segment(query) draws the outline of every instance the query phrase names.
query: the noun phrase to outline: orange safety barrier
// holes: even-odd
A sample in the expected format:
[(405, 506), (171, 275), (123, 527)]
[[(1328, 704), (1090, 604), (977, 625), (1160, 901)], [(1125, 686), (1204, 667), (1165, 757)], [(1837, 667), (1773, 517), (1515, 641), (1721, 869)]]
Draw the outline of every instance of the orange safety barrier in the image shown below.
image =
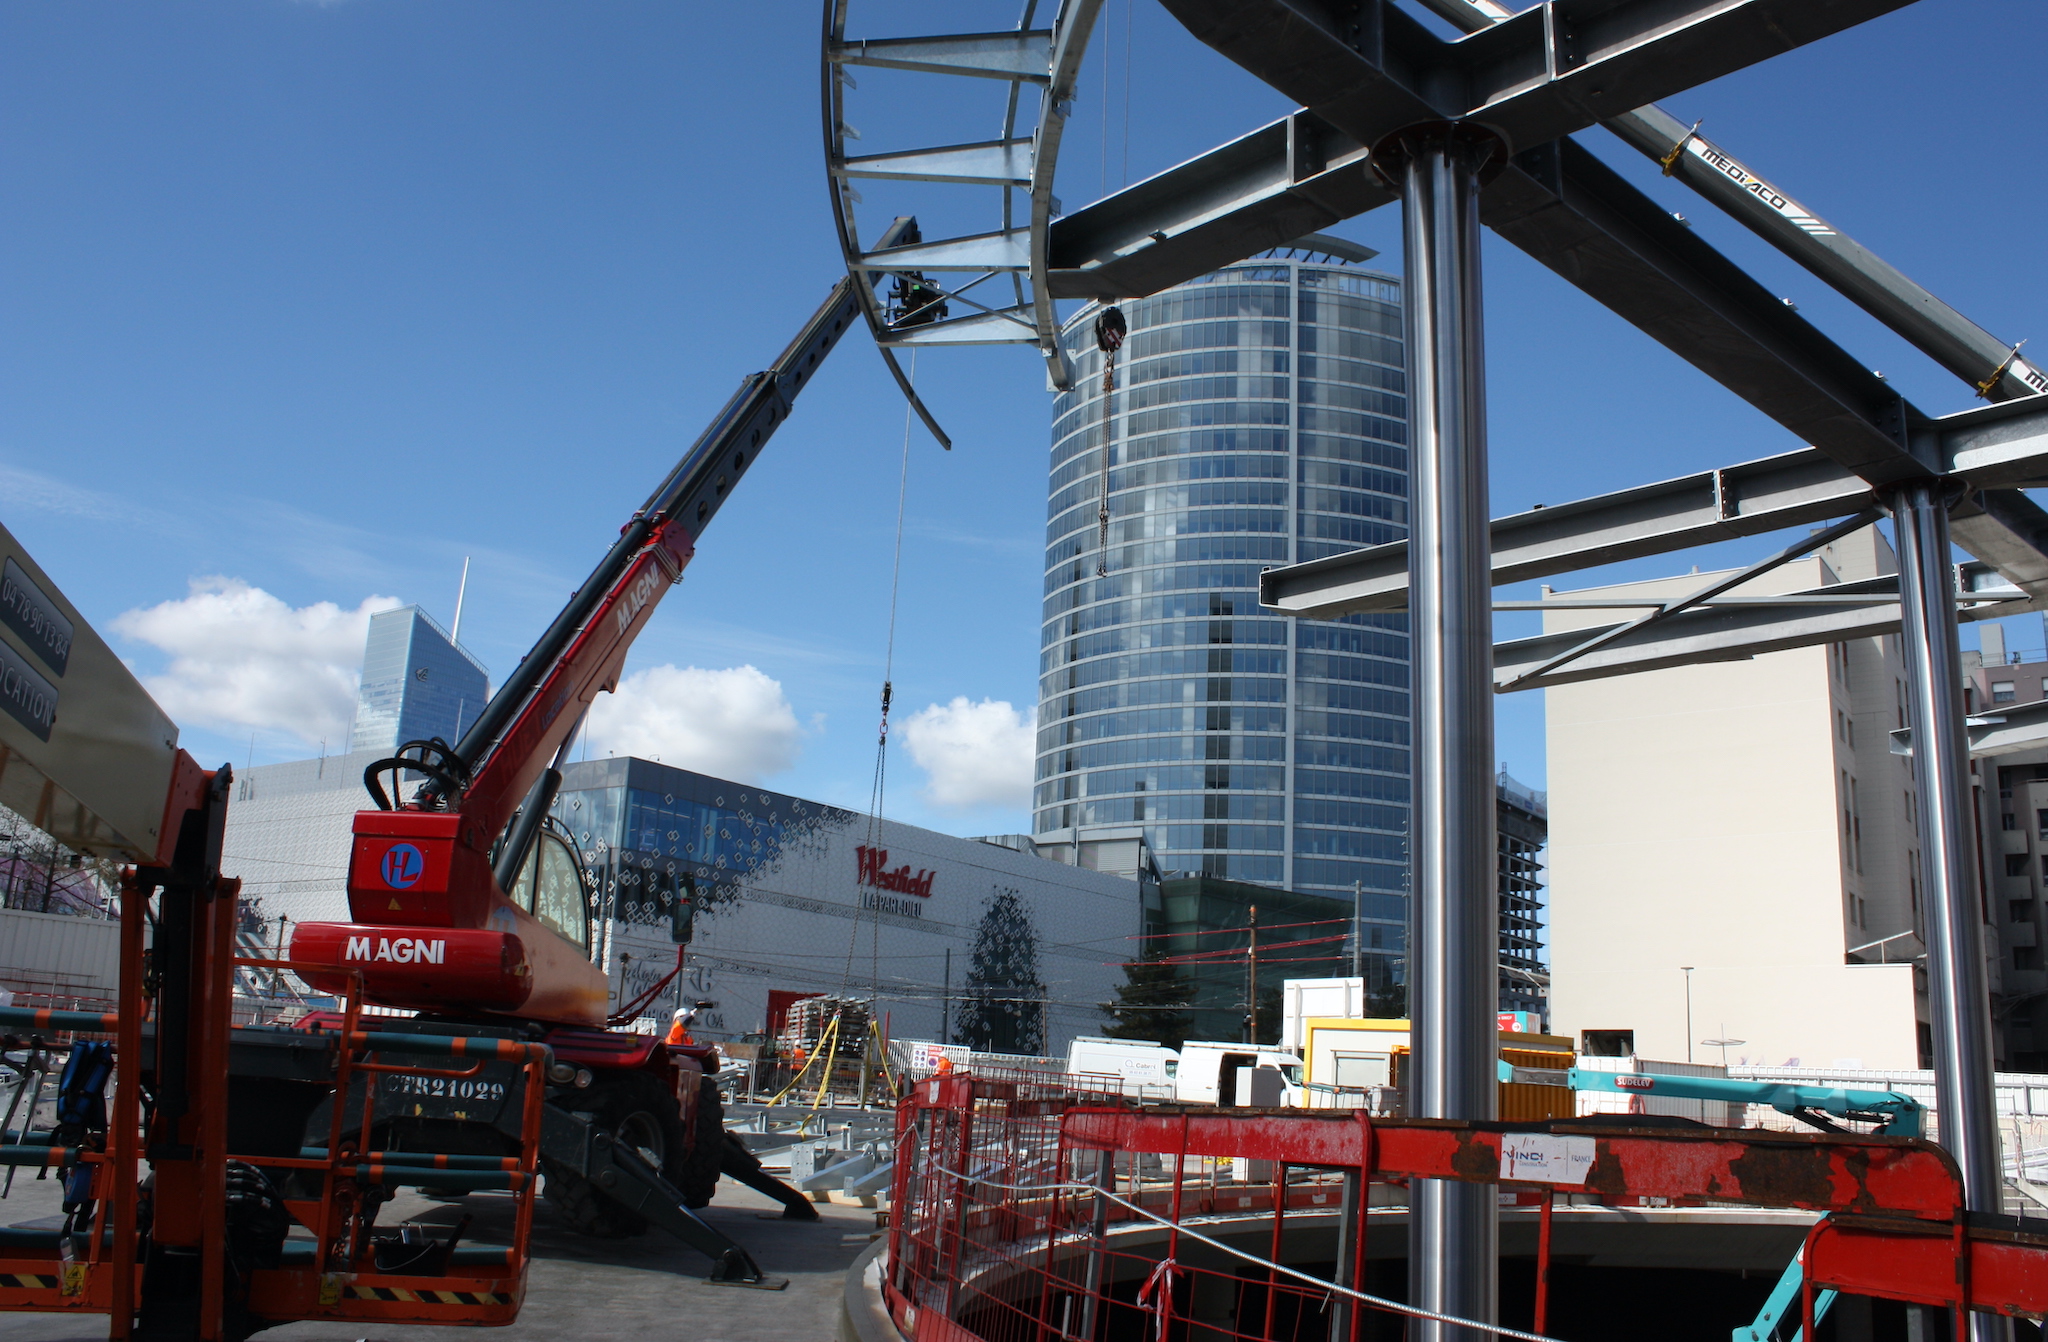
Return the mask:
[[(377, 1085), (363, 1085), (360, 1115), (339, 1101), (332, 1105), (327, 1147), (295, 1157), (250, 1156), (243, 1159), (273, 1172), (301, 1171), (317, 1179), (318, 1196), (283, 1201), (290, 1215), (313, 1236), (287, 1242), (300, 1252), (278, 1267), (249, 1270), (243, 1307), (252, 1317), (272, 1320), (321, 1319), (474, 1326), (512, 1324), (523, 1304), (548, 1051), (544, 1046), (494, 1038), (432, 1036), (363, 1031), (359, 995), (345, 995), (340, 1032), (326, 1035), (335, 1051), (334, 1096), (348, 1097), (355, 1076), (462, 1074), (482, 1066), (477, 1060), (456, 1070), (373, 1061), (378, 1052), (443, 1053), (451, 1058), (517, 1063), (524, 1073), (521, 1152), (495, 1161), (421, 1153), (358, 1152), (357, 1134), (371, 1132)], [(106, 1152), (64, 1147), (0, 1150), (16, 1164), (91, 1165), (96, 1214), (73, 1235), (16, 1233), (0, 1241), (0, 1311), (111, 1313), (111, 1336), (128, 1337), (142, 1274), (137, 1251), (135, 1196), (142, 1010), (129, 1016), (39, 1011), (34, 1024), (51, 1029), (120, 1031), (121, 1080), (115, 1090)], [(448, 1177), (486, 1178), (516, 1199), (513, 1244), (504, 1250), (468, 1249), (432, 1276), (380, 1272), (375, 1267), (365, 1191), (376, 1184), (458, 1164), (471, 1166)], [(123, 934), (139, 948), (139, 913)], [(139, 990), (139, 954), (127, 974)]]

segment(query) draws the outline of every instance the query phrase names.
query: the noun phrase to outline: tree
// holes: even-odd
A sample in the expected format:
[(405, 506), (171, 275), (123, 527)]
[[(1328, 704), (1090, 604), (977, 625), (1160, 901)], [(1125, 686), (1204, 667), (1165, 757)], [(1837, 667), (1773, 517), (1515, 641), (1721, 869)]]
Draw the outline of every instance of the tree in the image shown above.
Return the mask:
[(1115, 988), (1116, 1002), (1101, 1004), (1100, 1011), (1113, 1022), (1103, 1029), (1107, 1037), (1156, 1042), (1177, 1050), (1193, 1028), (1192, 1002), (1194, 986), (1161, 947), (1149, 947), (1137, 960), (1124, 964), (1125, 981)]
[(1038, 937), (1016, 889), (1000, 886), (986, 904), (977, 928), (964, 988), (965, 1000), (954, 1032), (957, 1039), (978, 1051), (1031, 1055), (1041, 1054), (1045, 1039), (1044, 1003), (1046, 992), (1037, 970)]
[(1381, 987), (1367, 992), (1366, 999), (1366, 1016), (1390, 1019), (1401, 1019), (1407, 1017), (1407, 985), (1403, 982), (1389, 982)]

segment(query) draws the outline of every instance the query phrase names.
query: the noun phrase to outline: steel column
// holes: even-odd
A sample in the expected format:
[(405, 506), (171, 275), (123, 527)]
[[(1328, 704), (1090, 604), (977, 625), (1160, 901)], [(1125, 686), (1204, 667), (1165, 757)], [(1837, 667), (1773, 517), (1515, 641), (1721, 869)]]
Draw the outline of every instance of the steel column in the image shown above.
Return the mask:
[[(1889, 493), (1899, 562), (1903, 655), (1919, 797), (1920, 872), (1940, 1141), (1959, 1167), (1965, 1203), (1972, 1210), (1996, 1213), (2001, 1205), (2002, 1175), (1993, 1072), (1993, 1056), (1979, 897), (1972, 880), (1974, 868), (1972, 815), (1966, 772), (1967, 746), (1955, 607), (1950, 597), (1951, 541), (1943, 483), (1931, 480), (1906, 484)], [(1972, 1333), (1977, 1342), (2011, 1339), (2010, 1321), (1976, 1313)]]
[[(1411, 622), (1414, 687), (1414, 785), (1409, 966), (1413, 1061), (1408, 1098), (1411, 1115), (1430, 1118), (1491, 1119), (1496, 1111), (1497, 913), (1490, 540), (1480, 259), (1479, 191), (1483, 174), (1504, 164), (1507, 147), (1490, 131), (1463, 123), (1427, 123), (1401, 131), (1374, 149), (1374, 168), (1401, 193), (1404, 208), (1405, 320), (1411, 370)], [(1491, 1186), (1418, 1179), (1410, 1190), (1409, 1303), (1486, 1323), (1496, 1318), (1498, 1231), (1497, 1203)], [(1429, 1321), (1414, 1323), (1419, 1342), (1477, 1342), (1482, 1333)]]
[[(1107, 1216), (1110, 1204), (1107, 1197), (1099, 1195), (1094, 1198), (1091, 1212), (1089, 1249), (1086, 1262), (1083, 1295), (1082, 1320), (1078, 1336), (1091, 1342), (1096, 1338), (1100, 1305), (1104, 1290)], [(1104, 1194), (1114, 1193), (1116, 1150), (1097, 1151), (1096, 1187)]]
[[(1365, 1290), (1365, 1283), (1359, 1279), (1358, 1265), (1363, 1261), (1362, 1247), (1369, 1230), (1367, 1217), (1366, 1170), (1345, 1169), (1339, 1206), (1339, 1222), (1332, 1280), (1336, 1285), (1356, 1290)], [(1360, 1331), (1360, 1305), (1350, 1297), (1333, 1293), (1330, 1304), (1328, 1342), (1354, 1342)]]

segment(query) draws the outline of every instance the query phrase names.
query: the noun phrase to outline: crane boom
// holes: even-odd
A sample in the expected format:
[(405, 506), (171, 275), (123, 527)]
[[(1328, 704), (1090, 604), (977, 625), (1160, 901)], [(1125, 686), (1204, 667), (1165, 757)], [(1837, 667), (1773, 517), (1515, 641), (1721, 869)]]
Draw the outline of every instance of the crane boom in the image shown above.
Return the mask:
[[(580, 661), (588, 668), (590, 635), (606, 610), (616, 616), (623, 602), (631, 611), (630, 630), (624, 622), (596, 665), (615, 667), (667, 585), (651, 581), (654, 567), (673, 568), (667, 582), (675, 582), (700, 536), (739, 478), (790, 411), (798, 391), (860, 313), (849, 281), (841, 281), (768, 371), (751, 374), (623, 529), (619, 539), (456, 744), (454, 754), (474, 780), (464, 793), (463, 806), (494, 837), (578, 718), (562, 722), (560, 692)], [(576, 687), (578, 701), (586, 706), (595, 695), (586, 675)]]
[[(457, 743), (413, 742), (366, 770), (365, 781), (380, 807), (355, 816), (348, 882), (351, 923), (300, 923), (294, 938), (294, 960), (336, 967), (337, 974), (301, 973), (314, 986), (335, 991), (347, 975), (361, 973), (367, 995), (385, 1005), (433, 1010), (483, 1010), (560, 1023), (602, 1024), (607, 1006), (607, 980), (570, 929), (544, 922), (511, 896), (561, 778), (549, 761), (560, 759), (595, 695), (615, 688), (630, 647), (694, 553), (695, 541), (790, 411), (800, 389), (861, 314), (849, 280), (841, 280), (768, 370), (750, 375), (629, 521), (603, 558)], [(405, 771), (428, 777), (409, 802), (387, 795), (376, 778)]]

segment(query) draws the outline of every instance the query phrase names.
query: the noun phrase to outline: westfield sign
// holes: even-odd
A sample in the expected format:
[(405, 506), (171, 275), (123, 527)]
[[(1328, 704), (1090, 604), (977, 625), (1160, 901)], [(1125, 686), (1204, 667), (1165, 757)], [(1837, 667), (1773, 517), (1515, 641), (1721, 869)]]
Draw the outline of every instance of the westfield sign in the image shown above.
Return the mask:
[(856, 848), (859, 872), (858, 884), (930, 899), (935, 871), (927, 869), (914, 870), (908, 863), (890, 870), (888, 850), (861, 845)]

